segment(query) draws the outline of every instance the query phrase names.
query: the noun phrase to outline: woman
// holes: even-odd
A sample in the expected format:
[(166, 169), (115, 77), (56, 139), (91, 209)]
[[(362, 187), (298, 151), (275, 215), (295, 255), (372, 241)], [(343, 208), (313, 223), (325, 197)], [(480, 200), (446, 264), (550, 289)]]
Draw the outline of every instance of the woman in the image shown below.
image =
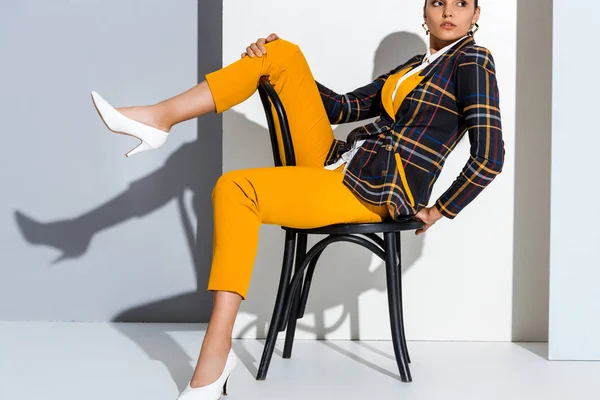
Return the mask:
[[(298, 166), (241, 170), (225, 173), (217, 182), (213, 193), (214, 215), (214, 253), (208, 289), (214, 292), (213, 311), (193, 377), (179, 398), (183, 400), (212, 400), (220, 398), (236, 360), (231, 350), (231, 338), (234, 321), (241, 302), (246, 296), (258, 243), (258, 231), (261, 223), (307, 228), (339, 223), (366, 223), (414, 215), (426, 224), (417, 234), (423, 233), (444, 216), (452, 219), (501, 172), (504, 156), (498, 95), (493, 58), (488, 50), (476, 45), (473, 38), (480, 12), (477, 0), (425, 0), (423, 27), (430, 36), (429, 51), (424, 55), (418, 55), (367, 85), (344, 95), (337, 94), (315, 81), (299, 47), (272, 35), (249, 46), (239, 61), (206, 76), (206, 81), (177, 96), (152, 106), (115, 109), (93, 91), (92, 96), (99, 113), (110, 130), (138, 137), (143, 142), (127, 156), (163, 146), (173, 125), (210, 112), (222, 112), (244, 101), (255, 92), (259, 78), (267, 74), (287, 110)], [(427, 207), (432, 189), (445, 160), (468, 129), (472, 154), (459, 177), (432, 207)], [(346, 142), (335, 140), (330, 125), (373, 118), (376, 120), (351, 132)]]

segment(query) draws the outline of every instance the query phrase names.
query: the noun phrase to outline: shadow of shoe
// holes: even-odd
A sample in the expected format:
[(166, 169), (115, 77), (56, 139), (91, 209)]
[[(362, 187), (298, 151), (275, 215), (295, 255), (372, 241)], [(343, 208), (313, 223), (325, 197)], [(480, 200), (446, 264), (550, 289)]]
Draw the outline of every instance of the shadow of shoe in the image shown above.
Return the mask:
[(61, 251), (61, 255), (50, 263), (55, 264), (61, 261), (81, 257), (86, 251), (89, 245), (91, 236), (78, 229), (75, 236), (69, 219), (50, 223), (41, 223), (16, 210), (14, 216), (18, 227), (25, 240), (32, 244), (49, 246)]

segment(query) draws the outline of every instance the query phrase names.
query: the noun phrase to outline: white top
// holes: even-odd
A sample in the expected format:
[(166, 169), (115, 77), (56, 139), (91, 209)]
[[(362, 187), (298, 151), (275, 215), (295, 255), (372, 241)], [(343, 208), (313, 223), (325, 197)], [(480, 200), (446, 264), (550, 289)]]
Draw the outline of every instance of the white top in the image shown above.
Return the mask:
[[(413, 69), (400, 78), (396, 85), (395, 89), (392, 94), (392, 103), (394, 100), (397, 92), (401, 84), (409, 77), (421, 71), (441, 56), (457, 43), (468, 37), (469, 36), (465, 36), (460, 39), (445, 47), (433, 54), (432, 55), (429, 47), (421, 65)], [(324, 167), (325, 169), (334, 170), (345, 163), (346, 165), (343, 171), (345, 173), (349, 162), (355, 155), (365, 141), (366, 140), (359, 140), (354, 143), (352, 148), (340, 156), (339, 160), (332, 164)]]

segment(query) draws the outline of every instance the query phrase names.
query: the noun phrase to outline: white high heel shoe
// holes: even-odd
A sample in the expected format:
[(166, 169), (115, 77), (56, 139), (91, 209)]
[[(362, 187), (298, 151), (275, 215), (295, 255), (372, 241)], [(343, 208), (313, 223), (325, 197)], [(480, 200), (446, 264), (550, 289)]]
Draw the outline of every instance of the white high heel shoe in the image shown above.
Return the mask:
[(133, 120), (120, 113), (97, 93), (93, 90), (91, 94), (93, 102), (98, 113), (108, 129), (116, 133), (123, 134), (135, 137), (141, 140), (141, 143), (125, 155), (128, 157), (141, 152), (160, 148), (166, 141), (169, 133)]
[(177, 399), (178, 400), (219, 400), (222, 395), (227, 395), (227, 383), (232, 371), (236, 367), (237, 360), (233, 350), (230, 350), (224, 369), (220, 377), (213, 383), (209, 385), (197, 388), (192, 388), (189, 383), (184, 391), (181, 392)]

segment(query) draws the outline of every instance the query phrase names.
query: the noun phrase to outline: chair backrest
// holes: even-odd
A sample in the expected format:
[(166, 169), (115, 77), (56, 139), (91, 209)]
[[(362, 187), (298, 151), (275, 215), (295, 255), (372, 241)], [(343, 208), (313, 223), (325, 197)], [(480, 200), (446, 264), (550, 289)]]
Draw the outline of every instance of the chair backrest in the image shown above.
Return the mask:
[[(258, 90), (266, 115), (271, 142), (275, 166), (296, 166), (295, 155), (286, 113), (282, 103), (278, 95), (266, 76), (262, 76), (259, 82)], [(282, 159), (280, 154), (276, 122), (273, 113), (273, 108), (275, 111), (281, 135), (285, 158), (285, 160)]]

